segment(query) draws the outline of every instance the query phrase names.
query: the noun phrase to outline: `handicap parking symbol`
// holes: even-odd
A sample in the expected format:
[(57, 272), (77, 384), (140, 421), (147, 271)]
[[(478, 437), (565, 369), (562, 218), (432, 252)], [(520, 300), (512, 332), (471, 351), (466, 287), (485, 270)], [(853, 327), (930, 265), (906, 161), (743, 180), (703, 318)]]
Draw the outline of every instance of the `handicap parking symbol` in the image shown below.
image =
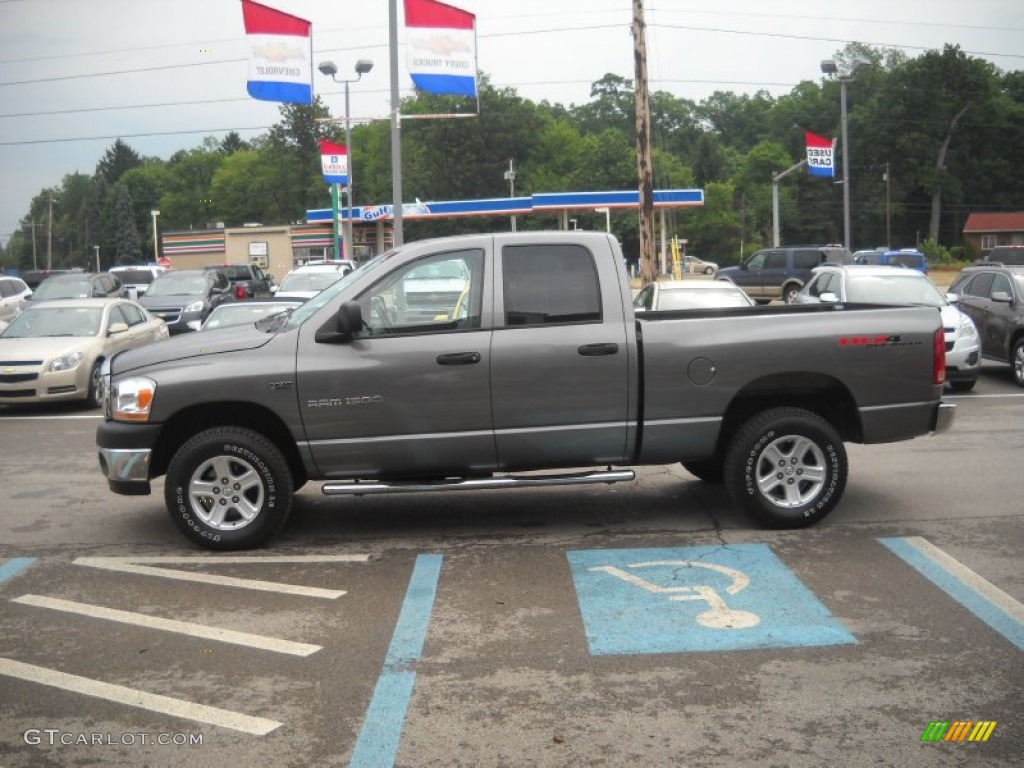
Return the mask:
[(592, 655), (701, 652), (781, 647), (856, 644), (856, 639), (764, 543), (705, 547), (571, 551), (567, 553), (590, 651)]

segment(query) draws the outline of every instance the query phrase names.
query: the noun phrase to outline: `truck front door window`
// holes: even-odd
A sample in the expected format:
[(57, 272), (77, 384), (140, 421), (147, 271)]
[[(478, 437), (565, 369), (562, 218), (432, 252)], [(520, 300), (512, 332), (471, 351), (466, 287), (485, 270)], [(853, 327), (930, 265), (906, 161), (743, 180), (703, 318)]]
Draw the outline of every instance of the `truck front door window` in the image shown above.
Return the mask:
[(483, 280), (483, 251), (468, 250), (434, 255), (409, 264), (386, 277), (359, 298), (365, 325), (363, 335), (370, 336), (448, 331), (479, 328), (481, 324), (481, 307)]

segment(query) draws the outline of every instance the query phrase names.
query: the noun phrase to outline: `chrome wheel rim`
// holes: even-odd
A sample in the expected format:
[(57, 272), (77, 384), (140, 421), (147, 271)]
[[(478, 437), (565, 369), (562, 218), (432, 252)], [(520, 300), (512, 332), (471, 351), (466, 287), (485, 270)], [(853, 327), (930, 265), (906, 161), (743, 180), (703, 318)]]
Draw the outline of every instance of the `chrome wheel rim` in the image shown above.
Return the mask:
[(200, 464), (192, 474), (188, 487), (190, 505), (195, 515), (210, 528), (220, 531), (238, 530), (253, 522), (259, 516), (264, 500), (264, 487), (258, 472), (249, 462), (232, 456), (216, 456)]
[(1014, 376), (1019, 385), (1024, 385), (1024, 343), (1022, 343), (1017, 345), (1014, 356), (1013, 365)]
[(92, 393), (91, 404), (98, 407), (103, 405), (104, 399), (104, 382), (100, 365), (95, 365), (91, 373), (90, 392)]
[(827, 473), (824, 453), (815, 442), (801, 435), (788, 435), (776, 439), (766, 446), (758, 456), (754, 469), (757, 486), (763, 498), (773, 505), (785, 509), (801, 507), (814, 500), (820, 493), (824, 485)]

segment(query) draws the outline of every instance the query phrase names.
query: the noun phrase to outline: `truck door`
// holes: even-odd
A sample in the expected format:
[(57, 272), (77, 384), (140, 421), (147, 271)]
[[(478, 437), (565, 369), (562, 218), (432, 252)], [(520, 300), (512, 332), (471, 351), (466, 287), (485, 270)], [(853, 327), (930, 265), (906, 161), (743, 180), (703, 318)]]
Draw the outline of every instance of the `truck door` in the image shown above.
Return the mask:
[[(482, 322), (485, 297), (484, 249), (474, 248), (432, 254), (404, 265), (387, 274), (358, 297), (366, 327), (349, 343), (316, 343), (313, 322), (302, 327), (297, 360), (298, 398), (311, 454), (325, 477), (336, 478), (482, 473), (492, 471), (496, 463), (491, 414), (490, 381), (490, 323)], [(425, 273), (443, 275), (445, 291), (421, 291)], [(417, 295), (416, 307), (407, 304), (410, 295)]]
[(626, 453), (630, 352), (616, 273), (610, 260), (603, 264), (603, 283), (593, 254), (581, 244), (560, 244), (504, 245), (498, 259), (501, 284), (495, 291), (495, 328), (491, 356), (491, 380), (495, 437), (500, 469), (507, 471), (529, 468), (577, 466), (622, 462)]

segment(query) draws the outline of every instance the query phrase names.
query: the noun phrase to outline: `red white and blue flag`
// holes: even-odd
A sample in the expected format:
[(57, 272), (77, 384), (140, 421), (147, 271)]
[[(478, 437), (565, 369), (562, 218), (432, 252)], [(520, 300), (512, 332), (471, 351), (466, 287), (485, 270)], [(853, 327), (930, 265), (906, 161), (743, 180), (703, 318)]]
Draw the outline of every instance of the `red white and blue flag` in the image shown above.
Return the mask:
[(808, 170), (811, 175), (827, 177), (834, 177), (834, 144), (832, 139), (819, 136), (809, 131), (805, 131)]
[(436, 0), (404, 0), (406, 31), (407, 65), (416, 89), (430, 93), (477, 97), (477, 85), (475, 15)]
[(347, 147), (325, 140), (321, 140), (320, 145), (322, 169), (323, 176), (326, 183), (347, 186), (349, 177)]
[(305, 104), (312, 104), (312, 56), (311, 25), (308, 21), (250, 0), (241, 0), (244, 24), (250, 51), (250, 69), (247, 87), (249, 95), (260, 100)]

